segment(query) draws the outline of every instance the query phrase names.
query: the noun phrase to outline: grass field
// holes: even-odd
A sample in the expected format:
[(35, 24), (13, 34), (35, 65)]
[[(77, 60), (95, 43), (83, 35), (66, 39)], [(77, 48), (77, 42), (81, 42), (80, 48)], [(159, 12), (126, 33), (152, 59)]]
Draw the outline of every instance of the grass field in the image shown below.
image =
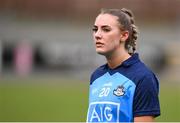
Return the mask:
[[(88, 81), (80, 82), (77, 80), (58, 80), (46, 79), (36, 80), (32, 79), (28, 80), (14, 80), (1, 80), (0, 87), (0, 121), (21, 121), (28, 122), (37, 121), (35, 122), (41, 121), (46, 122), (44, 121), (51, 122), (55, 121), (59, 122), (62, 121), (66, 121), (73, 122), (71, 121), (81, 122), (85, 122), (86, 118), (88, 99)], [(179, 108), (180, 100), (180, 87), (175, 85), (168, 86), (170, 84), (161, 84), (160, 96), (161, 106), (161, 116), (156, 121), (180, 121), (180, 106)]]

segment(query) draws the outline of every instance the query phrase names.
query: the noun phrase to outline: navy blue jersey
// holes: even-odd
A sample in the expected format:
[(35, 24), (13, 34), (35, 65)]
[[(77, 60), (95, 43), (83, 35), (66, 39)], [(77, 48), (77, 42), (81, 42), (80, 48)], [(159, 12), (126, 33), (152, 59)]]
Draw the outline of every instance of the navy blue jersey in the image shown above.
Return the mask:
[(152, 72), (141, 62), (137, 53), (136, 53), (125, 61), (119, 66), (114, 69), (109, 68), (107, 64), (100, 67), (91, 75), (90, 84), (89, 101), (89, 105), (87, 117), (87, 122), (132, 122), (135, 116), (156, 116), (160, 115), (160, 109), (158, 96), (159, 90), (159, 84), (157, 79), (153, 72)]

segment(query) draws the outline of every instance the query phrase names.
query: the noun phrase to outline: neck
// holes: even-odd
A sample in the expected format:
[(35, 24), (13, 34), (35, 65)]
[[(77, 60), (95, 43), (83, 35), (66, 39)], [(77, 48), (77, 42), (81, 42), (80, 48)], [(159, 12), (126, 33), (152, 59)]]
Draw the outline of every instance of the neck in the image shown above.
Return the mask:
[(112, 69), (113, 69), (122, 64), (122, 62), (123, 62), (129, 58), (130, 57), (131, 57), (125, 50), (124, 52), (122, 51), (117, 53), (116, 53), (109, 55), (111, 56), (106, 56), (108, 66)]

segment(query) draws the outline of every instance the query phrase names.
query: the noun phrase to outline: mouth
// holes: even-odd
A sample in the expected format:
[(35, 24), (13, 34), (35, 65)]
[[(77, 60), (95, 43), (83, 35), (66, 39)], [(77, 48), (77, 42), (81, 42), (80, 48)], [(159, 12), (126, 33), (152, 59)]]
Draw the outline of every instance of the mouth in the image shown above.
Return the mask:
[(97, 42), (96, 43), (96, 47), (99, 48), (97, 47), (102, 47), (104, 44), (105, 43)]

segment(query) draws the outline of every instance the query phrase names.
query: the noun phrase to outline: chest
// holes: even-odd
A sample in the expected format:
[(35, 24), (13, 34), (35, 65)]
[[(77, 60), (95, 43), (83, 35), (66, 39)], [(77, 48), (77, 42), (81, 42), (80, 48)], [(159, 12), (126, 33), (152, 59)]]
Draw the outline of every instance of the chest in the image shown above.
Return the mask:
[(90, 89), (90, 102), (110, 101), (113, 102), (122, 102), (129, 99), (133, 97), (134, 92), (135, 88), (135, 85), (131, 80), (124, 76), (118, 73), (111, 75), (108, 73), (105, 74), (97, 79), (91, 84)]

